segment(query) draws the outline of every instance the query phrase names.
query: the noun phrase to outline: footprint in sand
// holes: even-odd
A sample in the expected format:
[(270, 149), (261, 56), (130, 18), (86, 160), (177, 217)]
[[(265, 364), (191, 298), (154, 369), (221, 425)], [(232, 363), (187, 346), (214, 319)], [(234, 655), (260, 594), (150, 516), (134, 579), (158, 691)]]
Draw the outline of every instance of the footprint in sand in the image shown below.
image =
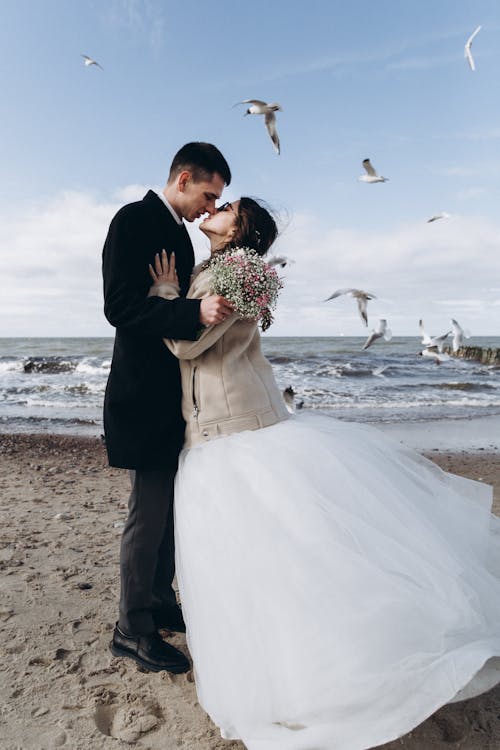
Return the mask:
[(144, 734), (155, 728), (158, 724), (161, 717), (161, 711), (158, 704), (152, 702), (130, 706), (108, 705), (97, 705), (94, 718), (97, 729), (104, 735), (113, 737), (129, 744), (135, 743)]

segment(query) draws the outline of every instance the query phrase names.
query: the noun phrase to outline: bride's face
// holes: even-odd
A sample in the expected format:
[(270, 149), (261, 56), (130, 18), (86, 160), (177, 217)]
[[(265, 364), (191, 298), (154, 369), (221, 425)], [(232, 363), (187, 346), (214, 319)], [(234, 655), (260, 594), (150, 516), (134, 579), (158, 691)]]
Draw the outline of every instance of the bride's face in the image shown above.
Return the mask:
[(213, 241), (221, 243), (230, 241), (236, 232), (238, 219), (239, 201), (235, 201), (232, 203), (226, 203), (219, 207), (216, 212), (203, 221), (200, 225), (200, 229)]

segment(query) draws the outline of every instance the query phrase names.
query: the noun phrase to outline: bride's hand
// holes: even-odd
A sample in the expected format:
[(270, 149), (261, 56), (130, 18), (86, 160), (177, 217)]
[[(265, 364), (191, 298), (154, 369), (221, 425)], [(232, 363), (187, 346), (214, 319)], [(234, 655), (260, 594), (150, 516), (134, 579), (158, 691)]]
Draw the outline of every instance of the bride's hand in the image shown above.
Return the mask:
[(175, 264), (175, 253), (172, 252), (169, 259), (166, 251), (164, 248), (161, 253), (156, 253), (154, 263), (154, 267), (149, 263), (149, 272), (155, 285), (159, 285), (163, 283), (179, 284)]

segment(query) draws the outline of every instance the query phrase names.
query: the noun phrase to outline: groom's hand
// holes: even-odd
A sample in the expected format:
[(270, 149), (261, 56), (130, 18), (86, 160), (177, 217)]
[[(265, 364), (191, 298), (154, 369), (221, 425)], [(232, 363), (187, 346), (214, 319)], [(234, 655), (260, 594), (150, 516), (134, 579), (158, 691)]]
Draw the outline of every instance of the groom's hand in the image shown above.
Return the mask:
[(203, 299), (202, 300), (200, 306), (200, 322), (206, 326), (215, 325), (220, 323), (233, 313), (233, 306), (228, 300), (221, 296), (217, 295), (212, 295)]

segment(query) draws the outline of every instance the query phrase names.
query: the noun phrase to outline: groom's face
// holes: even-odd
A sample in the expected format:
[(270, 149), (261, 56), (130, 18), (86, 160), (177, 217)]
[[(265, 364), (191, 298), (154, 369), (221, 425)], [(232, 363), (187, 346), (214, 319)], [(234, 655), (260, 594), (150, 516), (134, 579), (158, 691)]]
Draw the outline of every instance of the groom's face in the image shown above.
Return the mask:
[(215, 213), (215, 204), (221, 195), (225, 184), (223, 179), (218, 173), (214, 173), (211, 178), (204, 180), (194, 181), (190, 173), (186, 172), (184, 179), (179, 181), (179, 187), (182, 191), (182, 213), (185, 220), (191, 222), (206, 213), (212, 214)]

